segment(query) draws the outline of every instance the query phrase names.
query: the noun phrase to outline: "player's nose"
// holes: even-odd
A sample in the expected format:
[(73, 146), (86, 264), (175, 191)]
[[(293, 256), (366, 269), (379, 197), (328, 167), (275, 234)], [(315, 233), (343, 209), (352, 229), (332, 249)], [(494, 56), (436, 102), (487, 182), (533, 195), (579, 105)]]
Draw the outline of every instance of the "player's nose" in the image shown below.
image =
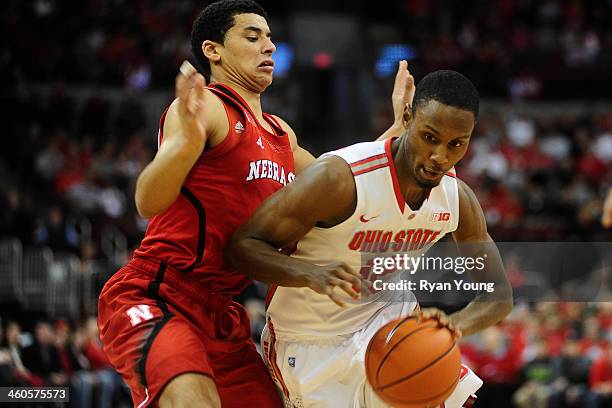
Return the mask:
[(443, 146), (440, 145), (435, 148), (432, 153), (430, 157), (430, 158), (436, 165), (441, 166), (442, 166), (448, 163), (448, 154), (447, 149)]
[(264, 43), (264, 48), (263, 52), (267, 54), (271, 54), (275, 52), (276, 51), (276, 47), (272, 40), (268, 38)]

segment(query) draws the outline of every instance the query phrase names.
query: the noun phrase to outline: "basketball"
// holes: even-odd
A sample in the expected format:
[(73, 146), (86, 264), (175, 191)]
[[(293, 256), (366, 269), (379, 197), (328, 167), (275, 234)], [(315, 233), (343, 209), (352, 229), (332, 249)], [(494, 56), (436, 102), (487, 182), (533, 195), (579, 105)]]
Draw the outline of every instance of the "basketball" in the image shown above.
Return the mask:
[(445, 327), (440, 327), (436, 320), (430, 319), (419, 321), (413, 316), (390, 322), (377, 331), (369, 343), (365, 358), (365, 366), (367, 379), (378, 396), (387, 403), (398, 408), (412, 408), (435, 407), (445, 401), (455, 388), (459, 380), (461, 371), (461, 357), (459, 348), (450, 330)]

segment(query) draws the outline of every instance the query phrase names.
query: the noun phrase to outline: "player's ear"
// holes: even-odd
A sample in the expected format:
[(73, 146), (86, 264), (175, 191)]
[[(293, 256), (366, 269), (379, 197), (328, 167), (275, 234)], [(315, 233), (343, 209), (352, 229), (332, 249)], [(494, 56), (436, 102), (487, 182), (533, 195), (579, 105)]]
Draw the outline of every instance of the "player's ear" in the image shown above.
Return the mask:
[(202, 45), (202, 50), (205, 57), (212, 63), (217, 63), (221, 61), (221, 56), (219, 52), (219, 48), (220, 44), (210, 40), (205, 40)]
[(408, 128), (413, 118), (413, 113), (412, 106), (410, 103), (406, 103), (404, 109), (403, 115), (402, 117), (402, 121), (404, 128)]

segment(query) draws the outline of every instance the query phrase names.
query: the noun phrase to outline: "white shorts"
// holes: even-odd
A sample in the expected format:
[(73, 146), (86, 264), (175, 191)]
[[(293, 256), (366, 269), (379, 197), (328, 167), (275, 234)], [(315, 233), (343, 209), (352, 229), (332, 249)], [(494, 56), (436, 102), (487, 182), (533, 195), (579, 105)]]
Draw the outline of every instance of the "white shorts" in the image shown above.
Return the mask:
[[(366, 380), (364, 361), (365, 352), (370, 340), (377, 331), (388, 322), (410, 313), (414, 303), (392, 303), (380, 310), (361, 331), (339, 336), (314, 337), (296, 336), (275, 338), (273, 323), (269, 321), (262, 333), (262, 340), (264, 359), (274, 381), (282, 394), (286, 408), (386, 408), (390, 406), (378, 398)], [(464, 366), (459, 384), (441, 408), (460, 408), (465, 405), (470, 406), (474, 399), (473, 395), (482, 385), (482, 381), (468, 368)]]

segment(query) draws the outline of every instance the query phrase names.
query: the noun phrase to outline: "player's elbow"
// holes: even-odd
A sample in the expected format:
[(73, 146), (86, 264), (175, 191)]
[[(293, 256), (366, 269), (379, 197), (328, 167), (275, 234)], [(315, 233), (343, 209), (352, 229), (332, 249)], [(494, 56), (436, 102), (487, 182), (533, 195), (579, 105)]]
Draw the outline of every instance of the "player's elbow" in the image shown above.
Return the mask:
[(148, 219), (153, 217), (163, 212), (167, 208), (160, 205), (153, 200), (146, 197), (146, 195), (140, 192), (137, 188), (135, 195), (135, 203), (138, 214), (142, 217)]
[(150, 208), (145, 205), (142, 201), (136, 200), (136, 208), (138, 213), (142, 218), (149, 219), (158, 214), (157, 213), (157, 212)]

